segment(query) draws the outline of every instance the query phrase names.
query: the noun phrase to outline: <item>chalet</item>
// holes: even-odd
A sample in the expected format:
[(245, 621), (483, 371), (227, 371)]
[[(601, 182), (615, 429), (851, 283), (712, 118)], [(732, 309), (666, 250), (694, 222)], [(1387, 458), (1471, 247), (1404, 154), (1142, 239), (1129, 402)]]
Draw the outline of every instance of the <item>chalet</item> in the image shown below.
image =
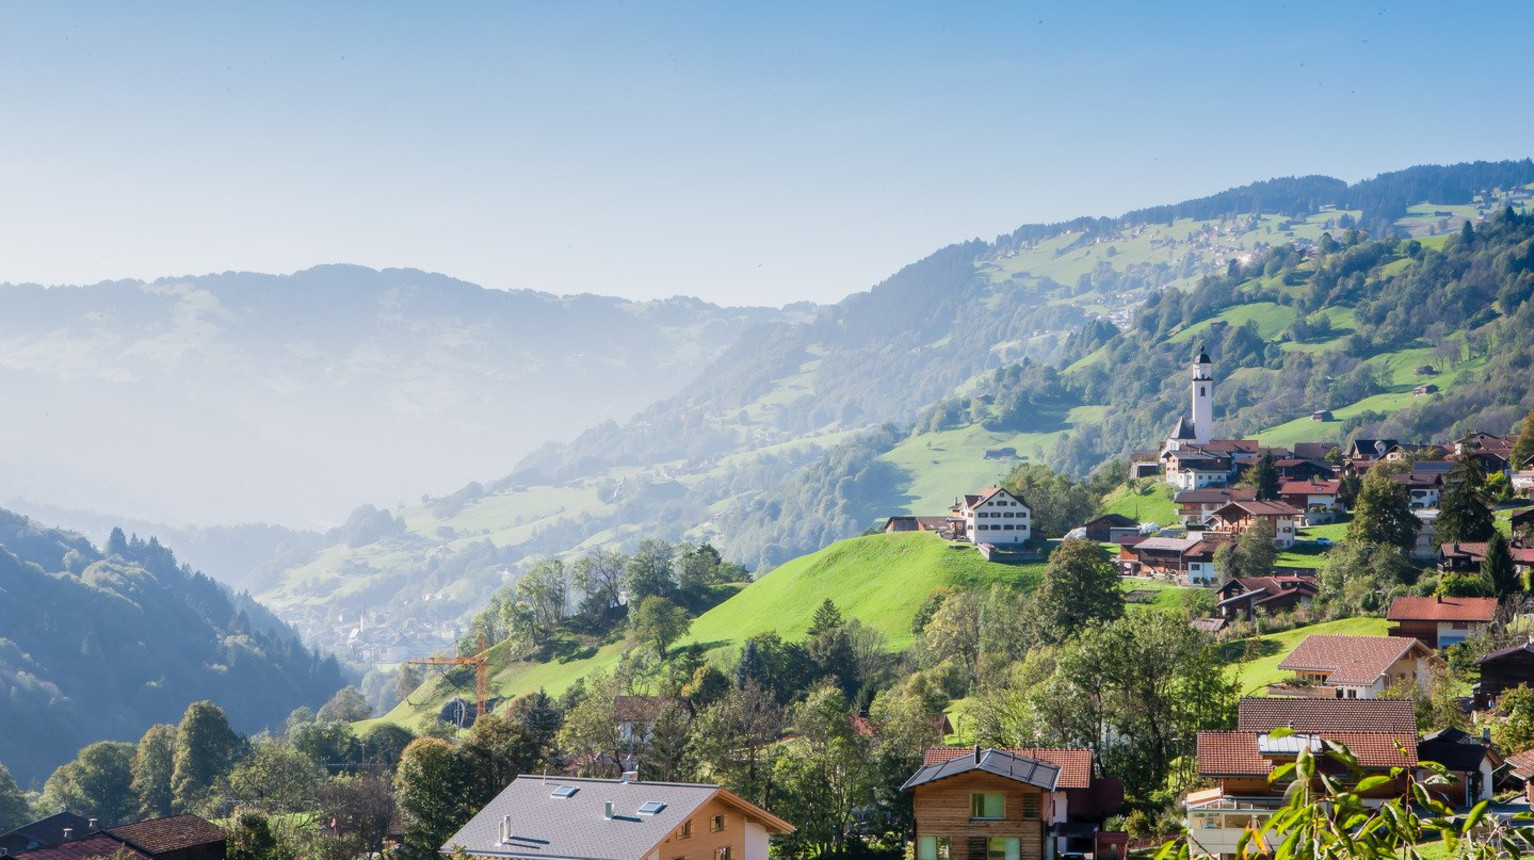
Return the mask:
[(84, 829), (66, 828), (55, 837), (50, 824), (47, 844), (14, 853), (29, 860), (81, 860), (85, 858), (111, 858), (115, 860), (225, 860), (227, 853), (227, 834), (216, 825), (195, 815), (178, 815), (98, 830), (91, 818)]
[(1503, 692), (1521, 685), (1534, 687), (1534, 643), (1527, 641), (1489, 653), (1476, 660), (1480, 669), (1480, 678), (1474, 689), (1476, 706), (1481, 709), (1493, 707)]
[(1159, 459), (1160, 452), (1155, 450), (1149, 451), (1133, 451), (1130, 456), (1130, 477), (1135, 478), (1155, 477), (1161, 474), (1161, 463)]
[(1534, 749), (1530, 749), (1508, 756), (1505, 761), (1507, 768), (1505, 772), (1511, 779), (1524, 783), (1525, 801), (1534, 806)]
[(1425, 692), (1432, 676), (1432, 668), (1441, 661), (1432, 650), (1418, 640), (1404, 637), (1374, 636), (1312, 635), (1307, 637), (1278, 664), (1278, 669), (1294, 673), (1294, 683), (1269, 688), (1269, 693), (1276, 695), (1313, 695), (1343, 699), (1373, 699), (1388, 691), (1394, 685), (1409, 681)]
[[(1440, 570), (1445, 572), (1456, 571), (1476, 571), (1480, 569), (1486, 555), (1488, 543), (1484, 542), (1456, 542), (1440, 544), (1438, 554)], [(1508, 547), (1517, 573), (1524, 573), (1534, 569), (1534, 547), (1516, 546)]]
[(1008, 460), (1017, 459), (1017, 453), (1015, 448), (1011, 447), (1001, 447), (1003, 448), (986, 449), (983, 455), (983, 459), (992, 460)]
[(1163, 475), (1166, 482), (1186, 490), (1212, 486), (1222, 486), (1229, 483), (1235, 472), (1234, 462), (1228, 455), (1205, 452), (1199, 448), (1166, 451), (1161, 457)]
[(1214, 564), (1214, 555), (1221, 541), (1197, 534), (1184, 537), (1154, 537), (1121, 546), (1121, 557), (1134, 559), (1135, 564), (1130, 568), (1130, 572), (1148, 576), (1157, 576), (1186, 582), (1191, 585), (1211, 585), (1218, 580)]
[[(1417, 744), (1417, 757), (1419, 762), (1434, 762), (1446, 768), (1453, 780), (1449, 785), (1426, 785), (1427, 790), (1437, 795), (1451, 805), (1461, 807), (1468, 806), (1492, 798), (1496, 774), (1505, 764), (1501, 754), (1491, 745), (1488, 729), (1480, 735), (1471, 735), (1459, 729), (1447, 728), (1426, 734)], [(1424, 771), (1418, 775), (1426, 778), (1430, 772)]]
[(1315, 600), (1319, 590), (1314, 578), (1292, 575), (1276, 575), (1257, 577), (1234, 577), (1222, 584), (1217, 592), (1217, 609), (1224, 618), (1232, 620), (1240, 619), (1251, 621), (1259, 615), (1268, 615), (1292, 610), (1300, 606), (1308, 605)]
[(1305, 513), (1308, 522), (1327, 522), (1340, 507), (1337, 496), (1340, 485), (1338, 480), (1317, 480), (1312, 478), (1305, 480), (1293, 480), (1283, 483), (1280, 488), (1280, 497), (1287, 503)]
[(950, 516), (918, 516), (899, 515), (888, 517), (882, 530), (887, 533), (912, 532), (918, 531), (932, 532), (945, 539), (954, 539), (963, 535), (963, 520)]
[(769, 837), (794, 831), (794, 827), (766, 810), (716, 785), (519, 775), (439, 849), (442, 855), (481, 858), (580, 858), (592, 860), (768, 860)]
[(1328, 458), (1331, 451), (1339, 446), (1329, 442), (1299, 442), (1294, 444), (1292, 453), (1295, 458), (1330, 464)]
[(1510, 519), (1511, 530), (1515, 536), (1519, 536), (1522, 531), (1534, 529), (1534, 508), (1530, 508), (1513, 514)]
[(60, 812), (45, 817), (0, 834), (0, 856), (13, 855), (62, 843), (73, 836), (86, 834), (98, 830), (95, 819), (86, 819), (68, 812)]
[(1396, 473), (1389, 476), (1393, 480), (1405, 486), (1410, 497), (1410, 505), (1415, 508), (1432, 508), (1438, 506), (1439, 498), (1445, 487), (1445, 478), (1452, 463), (1436, 464), (1419, 463), (1407, 472)]
[(1259, 520), (1266, 520), (1273, 529), (1275, 547), (1287, 548), (1293, 545), (1302, 512), (1285, 501), (1233, 501), (1220, 508), (1204, 521), (1213, 530), (1227, 532), (1234, 535), (1242, 534)]
[(1112, 542), (1126, 536), (1134, 536), (1139, 534), (1139, 523), (1131, 518), (1119, 514), (1109, 513), (1087, 522), (1084, 526), (1086, 539), (1101, 542)]
[(1316, 410), (1310, 416), (1313, 421), (1323, 422), (1334, 421), (1333, 413), (1329, 410)]
[[(1316, 757), (1317, 771), (1334, 779), (1350, 781), (1352, 776), (1338, 763), (1323, 755), (1327, 742), (1346, 745), (1357, 758), (1361, 777), (1386, 776), (1387, 780), (1362, 794), (1366, 803), (1376, 805), (1407, 790), (1405, 774), (1392, 771), (1416, 766), (1416, 725), (1410, 701), (1395, 700), (1261, 699), (1243, 698), (1239, 704), (1237, 731), (1199, 731), (1196, 748), (1198, 775), (1217, 782), (1217, 787), (1191, 793), (1185, 799), (1188, 837), (1192, 853), (1234, 860), (1241, 835), (1250, 829), (1264, 830), (1267, 820), (1283, 803), (1289, 779), (1267, 780), (1275, 768), (1294, 761), (1301, 749), (1309, 749)], [(1273, 736), (1281, 728), (1295, 732), (1285, 737)]]
[(1031, 509), (1024, 501), (1005, 489), (993, 487), (975, 495), (966, 495), (953, 509), (957, 518), (963, 521), (963, 534), (972, 544), (1019, 544), (1027, 542), (1031, 536)]
[(1469, 597), (1451, 598), (1438, 596), (1426, 597), (1404, 597), (1395, 597), (1386, 618), (1393, 623), (1388, 632), (1390, 636), (1418, 638), (1431, 647), (1442, 649), (1463, 641), (1485, 630), (1495, 617), (1498, 606), (1497, 598)]
[(1179, 514), (1184, 525), (1202, 523), (1222, 507), (1233, 501), (1255, 501), (1257, 491), (1253, 488), (1217, 487), (1209, 487), (1200, 489), (1183, 490), (1174, 496), (1174, 502), (1179, 506)]
[(1470, 457), (1475, 460), (1485, 474), (1501, 471), (1520, 465), (1511, 463), (1512, 457), (1511, 451), (1517, 444), (1517, 435), (1501, 437), (1479, 432), (1474, 432), (1454, 443), (1453, 449), (1456, 457)]
[(1415, 387), (1412, 392), (1413, 396), (1426, 396), (1438, 393), (1439, 389), (1436, 384), (1428, 383)]
[(1045, 860), (1072, 855), (1100, 859), (1125, 857), (1123, 835), (1102, 832), (1102, 822), (1123, 804), (1123, 782), (1093, 777), (1091, 750), (1051, 748), (1005, 749), (943, 747), (927, 750), (922, 767), (901, 788), (913, 793), (918, 860)]
[(1275, 459), (1274, 466), (1279, 478), (1284, 481), (1302, 481), (1327, 480), (1333, 477), (1335, 470), (1323, 460), (1307, 459), (1291, 457), (1280, 459)]

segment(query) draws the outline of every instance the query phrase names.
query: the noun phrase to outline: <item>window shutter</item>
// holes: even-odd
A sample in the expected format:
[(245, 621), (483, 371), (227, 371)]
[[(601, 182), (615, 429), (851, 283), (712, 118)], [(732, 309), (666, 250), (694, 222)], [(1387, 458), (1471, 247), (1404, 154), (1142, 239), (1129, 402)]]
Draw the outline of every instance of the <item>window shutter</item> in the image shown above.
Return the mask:
[(1040, 818), (1040, 796), (1032, 794), (1024, 794), (1022, 797), (1022, 818), (1030, 820), (1036, 820)]
[(971, 837), (967, 839), (968, 860), (988, 860), (988, 840), (984, 837)]

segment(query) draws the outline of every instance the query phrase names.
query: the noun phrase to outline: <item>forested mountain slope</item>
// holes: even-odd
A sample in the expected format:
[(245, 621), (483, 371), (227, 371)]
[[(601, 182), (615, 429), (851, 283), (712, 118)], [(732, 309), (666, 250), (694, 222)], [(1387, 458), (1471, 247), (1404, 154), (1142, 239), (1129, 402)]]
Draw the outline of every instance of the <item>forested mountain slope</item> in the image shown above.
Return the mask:
[(8, 511), (0, 511), (0, 744), (0, 760), (23, 784), (38, 783), (84, 745), (105, 739), (134, 742), (155, 722), (175, 722), (191, 702), (209, 698), (226, 710), (236, 727), (247, 732), (278, 725), (298, 705), (319, 706), (345, 683), (335, 660), (304, 647), (292, 630), (248, 598), (236, 596), (207, 577), (177, 563), (172, 551), (153, 540), (113, 540), (103, 553), (79, 535), (48, 528)]
[[(741, 337), (678, 395), (648, 408), (627, 424), (607, 423), (531, 456), (507, 478), (391, 512), (393, 526), (378, 540), (336, 542), (303, 565), (274, 572), (260, 592), (316, 635), (325, 636), (336, 608), (442, 620), (460, 617), (535, 557), (648, 538), (706, 540), (752, 568), (767, 568), (862, 531), (884, 514), (941, 512), (956, 494), (990, 483), (1016, 463), (1003, 449), (1078, 475), (1109, 459), (1157, 443), (1186, 404), (1186, 362), (1198, 338), (1208, 339), (1223, 377), (1216, 397), (1222, 432), (1256, 432), (1326, 409), (1429, 407), (1368, 397), (1409, 397), (1416, 368), (1431, 362), (1433, 380), (1458, 397), (1457, 376), (1484, 359), (1482, 328), (1502, 316), (1500, 260), (1508, 248), (1493, 221), (1505, 207), (1526, 208), (1534, 162), (1414, 168), (1351, 186), (1321, 177), (1277, 180), (1135, 215), (1021, 228), (996, 240), (950, 246), (800, 324), (768, 324)], [(1475, 422), (1502, 432), (1495, 409), (1436, 411), (1438, 426)], [(1467, 218), (1493, 230), (1474, 246), (1453, 237)], [(1408, 306), (1431, 317), (1420, 326), (1398, 322)], [(1359, 423), (1305, 429), (1341, 437)], [(1368, 224), (1388, 227), (1387, 241), (1369, 240)]]
[(690, 298), (638, 303), (616, 298), (487, 289), (435, 273), (323, 265), (287, 276), (235, 273), (66, 287), (0, 284), (0, 386), (9, 407), (0, 419), (0, 467), (8, 492), (39, 503), (201, 525), (261, 520), (295, 526), (334, 522), (363, 500), (386, 504), (509, 470), (518, 458), (545, 441), (564, 439), (604, 419), (621, 417), (680, 390), (696, 367), (717, 355), (752, 325), (803, 317), (802, 309), (721, 308)]

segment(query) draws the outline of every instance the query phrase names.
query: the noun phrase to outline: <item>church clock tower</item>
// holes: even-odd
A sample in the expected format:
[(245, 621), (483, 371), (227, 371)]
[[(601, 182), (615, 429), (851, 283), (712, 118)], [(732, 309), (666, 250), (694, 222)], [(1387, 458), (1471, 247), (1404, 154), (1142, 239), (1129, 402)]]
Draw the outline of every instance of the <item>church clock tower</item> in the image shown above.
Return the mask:
[(1212, 362), (1202, 344), (1193, 366), (1193, 377), (1191, 385), (1192, 408), (1191, 413), (1194, 440), (1200, 444), (1206, 444), (1212, 439), (1213, 427), (1213, 412), (1212, 405), (1213, 391)]

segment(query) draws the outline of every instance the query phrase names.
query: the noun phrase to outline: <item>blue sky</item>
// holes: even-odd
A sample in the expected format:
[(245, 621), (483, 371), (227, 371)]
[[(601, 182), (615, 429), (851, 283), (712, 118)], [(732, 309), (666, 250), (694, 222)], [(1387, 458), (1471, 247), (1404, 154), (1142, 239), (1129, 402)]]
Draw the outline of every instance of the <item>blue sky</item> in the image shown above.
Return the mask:
[(241, 269), (286, 272), (325, 262), (430, 268), (490, 286), (651, 298), (685, 293), (727, 304), (838, 300), (947, 243), (1084, 214), (1115, 214), (1277, 175), (1325, 173), (1352, 181), (1416, 163), (1527, 157), (1534, 149), (1520, 38), (1534, 21), (1534, 4), (796, 3), (85, 3), (0, 1), (0, 282), (72, 283)]

